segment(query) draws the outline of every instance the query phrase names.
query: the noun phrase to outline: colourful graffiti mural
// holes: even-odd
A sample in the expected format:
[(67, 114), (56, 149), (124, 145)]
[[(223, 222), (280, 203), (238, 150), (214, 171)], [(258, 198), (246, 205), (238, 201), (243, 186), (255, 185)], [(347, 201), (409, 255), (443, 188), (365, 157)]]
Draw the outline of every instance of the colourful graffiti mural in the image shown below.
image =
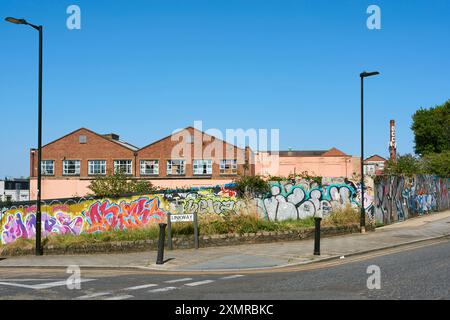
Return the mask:
[[(342, 208), (349, 205), (355, 208), (359, 206), (359, 202), (360, 188), (350, 181), (342, 179), (330, 181), (323, 181), (322, 185), (315, 181), (303, 180), (292, 182), (271, 182), (271, 195), (265, 198), (257, 199), (257, 205), (261, 214), (268, 219), (274, 221), (280, 221), (290, 219), (301, 219), (320, 214), (325, 217), (333, 210), (337, 208)], [(371, 195), (365, 196), (366, 208), (370, 210), (371, 204)]]
[[(229, 212), (238, 212), (249, 204), (238, 196), (232, 188), (201, 188), (203, 189), (177, 191), (158, 194), (115, 199), (83, 199), (76, 201), (72, 199), (64, 203), (53, 201), (42, 206), (42, 237), (54, 234), (71, 234), (94, 233), (112, 230), (125, 230), (144, 227), (166, 221), (168, 212), (175, 213), (222, 214)], [(279, 221), (289, 219), (300, 219), (321, 214), (325, 217), (334, 210), (349, 205), (357, 209), (360, 203), (361, 188), (359, 184), (345, 179), (338, 178), (332, 179), (324, 178), (321, 183), (304, 179), (291, 182), (270, 182), (271, 190), (270, 194), (253, 199), (261, 216), (272, 221)], [(371, 181), (365, 182), (365, 205), (368, 218), (387, 224), (413, 216), (439, 210), (450, 209), (450, 180), (431, 176), (416, 176), (412, 178), (396, 177), (383, 177), (373, 186)], [(2, 244), (12, 243), (20, 238), (30, 239), (35, 237), (36, 207), (34, 205), (8, 208), (2, 209), (0, 220), (0, 238)]]
[(445, 210), (450, 208), (450, 197), (449, 193), (450, 187), (450, 178), (444, 178), (428, 175), (416, 175), (410, 178), (397, 176), (389, 176), (380, 178), (375, 184), (374, 215), (375, 220), (386, 224), (407, 219), (411, 217), (428, 213), (434, 211), (438, 211)]
[[(160, 196), (156, 195), (120, 199), (116, 200), (107, 199), (101, 200), (82, 200), (78, 203), (67, 204), (55, 203), (42, 206), (42, 236), (45, 237), (51, 234), (69, 234), (78, 235), (82, 233), (88, 233), (101, 232), (111, 230), (122, 230), (141, 227), (151, 224), (162, 222), (166, 220), (166, 212), (161, 206)], [(36, 210), (36, 206), (8, 208), (10, 209), (1, 212), (1, 243), (6, 244), (13, 242), (19, 238), (31, 239), (35, 237)]]

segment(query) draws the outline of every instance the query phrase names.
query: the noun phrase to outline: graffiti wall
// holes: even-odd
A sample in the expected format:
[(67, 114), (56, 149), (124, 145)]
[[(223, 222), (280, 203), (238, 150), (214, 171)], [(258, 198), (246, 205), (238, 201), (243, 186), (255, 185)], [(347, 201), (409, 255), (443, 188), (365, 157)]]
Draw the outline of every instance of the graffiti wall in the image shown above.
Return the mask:
[[(144, 227), (166, 221), (168, 213), (196, 213), (200, 215), (213, 214), (221, 215), (230, 212), (236, 212), (249, 204), (237, 196), (236, 191), (228, 187), (219, 187), (179, 191), (115, 199), (71, 199), (65, 202), (53, 201), (42, 205), (42, 237), (54, 234), (71, 234), (94, 233), (115, 230), (126, 230)], [(301, 219), (321, 214), (324, 218), (334, 210), (348, 206), (359, 208), (361, 201), (361, 187), (359, 183), (342, 178), (323, 178), (321, 182), (309, 180), (301, 180), (277, 182), (270, 182), (271, 193), (255, 198), (254, 202), (261, 216), (272, 221), (280, 221), (288, 219)], [(364, 203), (369, 220), (373, 219), (386, 224), (433, 211), (450, 209), (450, 180), (431, 176), (416, 176), (411, 178), (397, 177), (384, 177), (373, 184), (373, 180), (365, 181)], [(20, 238), (30, 239), (35, 237), (36, 205), (2, 208), (0, 219), (0, 239), (2, 244), (11, 243)]]
[(410, 178), (392, 176), (380, 178), (375, 185), (374, 215), (377, 221), (387, 224), (435, 211), (440, 211), (450, 209), (450, 197), (449, 193), (450, 185), (450, 178), (443, 178), (427, 175), (416, 175)]
[[(78, 235), (82, 233), (91, 233), (112, 230), (122, 230), (141, 227), (154, 223), (165, 221), (166, 217), (166, 213), (162, 207), (160, 197), (156, 195), (118, 199), (118, 200), (107, 199), (97, 200), (83, 199), (78, 202), (70, 201), (63, 203), (54, 202), (50, 204), (45, 204), (41, 206), (42, 226), (42, 236), (45, 237), (51, 234), (69, 234)], [(28, 206), (13, 207), (2, 211), (1, 216), (1, 244), (8, 244), (20, 238), (28, 239), (35, 237), (36, 209), (36, 205)]]
[[(359, 207), (361, 202), (360, 197), (361, 191), (360, 184), (348, 180), (343, 178), (323, 178), (321, 182), (306, 180), (298, 180), (294, 182), (271, 182), (271, 195), (257, 200), (257, 205), (260, 213), (268, 219), (274, 221), (280, 221), (290, 219), (302, 219), (318, 215), (325, 217), (333, 210), (340, 208), (344, 208), (349, 205), (355, 208)], [(370, 217), (373, 211), (373, 181), (365, 181), (365, 205), (366, 211)]]
[[(236, 192), (230, 188), (221, 187), (196, 189), (188, 192), (171, 192), (163, 194), (147, 195), (116, 199), (81, 199), (76, 201), (72, 199), (65, 202), (55, 201), (41, 205), (42, 219), (42, 236), (45, 237), (52, 234), (69, 234), (78, 235), (82, 233), (92, 233), (116, 230), (125, 230), (144, 227), (166, 221), (167, 212), (178, 213), (222, 214), (228, 211), (237, 211), (241, 202), (236, 196)], [(2, 209), (0, 220), (0, 235), (2, 244), (11, 243), (20, 238), (30, 239), (35, 237), (36, 231), (36, 205), (22, 206)]]

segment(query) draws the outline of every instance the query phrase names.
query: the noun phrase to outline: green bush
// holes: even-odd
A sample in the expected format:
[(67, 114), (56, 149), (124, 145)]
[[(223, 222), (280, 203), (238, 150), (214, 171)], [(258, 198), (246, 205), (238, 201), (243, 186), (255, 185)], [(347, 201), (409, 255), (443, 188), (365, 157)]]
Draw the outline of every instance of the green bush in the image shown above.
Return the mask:
[(111, 175), (111, 171), (108, 175), (95, 177), (92, 181), (88, 187), (93, 193), (94, 196), (105, 197), (109, 197), (116, 198), (128, 194), (147, 194), (156, 193), (158, 190), (148, 181), (131, 179), (121, 171), (119, 171)]
[(248, 195), (254, 196), (255, 195), (262, 195), (266, 194), (270, 192), (270, 187), (268, 183), (262, 177), (258, 176), (241, 176), (234, 180), (234, 182), (236, 185), (236, 189), (241, 196)]

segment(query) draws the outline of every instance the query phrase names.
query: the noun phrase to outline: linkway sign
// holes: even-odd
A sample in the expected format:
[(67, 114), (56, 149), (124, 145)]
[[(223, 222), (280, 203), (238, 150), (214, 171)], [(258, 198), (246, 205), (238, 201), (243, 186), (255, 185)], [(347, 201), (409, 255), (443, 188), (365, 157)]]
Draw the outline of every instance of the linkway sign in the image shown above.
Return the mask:
[(199, 233), (198, 226), (197, 213), (187, 214), (171, 214), (169, 211), (167, 215), (168, 235), (168, 246), (171, 251), (173, 249), (172, 236), (172, 223), (183, 222), (193, 222), (194, 230), (194, 246), (197, 250), (199, 247)]
[(170, 217), (170, 221), (173, 222), (189, 222), (194, 221), (194, 214), (171, 214)]

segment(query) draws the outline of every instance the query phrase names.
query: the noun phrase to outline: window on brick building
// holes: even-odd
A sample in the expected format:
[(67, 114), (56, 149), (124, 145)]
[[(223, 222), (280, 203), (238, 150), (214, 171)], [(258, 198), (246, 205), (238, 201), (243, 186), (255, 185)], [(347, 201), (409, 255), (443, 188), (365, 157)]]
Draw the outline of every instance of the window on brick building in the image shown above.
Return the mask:
[(127, 175), (131, 175), (132, 173), (132, 160), (118, 160), (114, 161), (114, 171), (115, 173), (120, 171), (125, 174)]
[(193, 163), (193, 171), (194, 175), (208, 175), (212, 174), (212, 160), (194, 160)]
[(80, 175), (80, 160), (64, 160), (63, 163), (63, 175)]
[(227, 160), (221, 160), (220, 163), (220, 174), (237, 174), (237, 160), (231, 160), (225, 159)]
[(183, 160), (168, 160), (167, 163), (167, 175), (181, 175), (185, 174), (185, 161)]
[(42, 160), (41, 163), (41, 171), (42, 175), (54, 175), (54, 161), (52, 160)]
[(84, 135), (80, 135), (79, 138), (79, 143), (82, 144), (86, 144), (87, 142), (87, 137)]
[(140, 174), (143, 175), (158, 175), (159, 173), (159, 161), (157, 160), (141, 160), (140, 163)]
[(106, 161), (104, 160), (91, 160), (89, 161), (88, 162), (88, 174), (91, 175), (106, 175)]

